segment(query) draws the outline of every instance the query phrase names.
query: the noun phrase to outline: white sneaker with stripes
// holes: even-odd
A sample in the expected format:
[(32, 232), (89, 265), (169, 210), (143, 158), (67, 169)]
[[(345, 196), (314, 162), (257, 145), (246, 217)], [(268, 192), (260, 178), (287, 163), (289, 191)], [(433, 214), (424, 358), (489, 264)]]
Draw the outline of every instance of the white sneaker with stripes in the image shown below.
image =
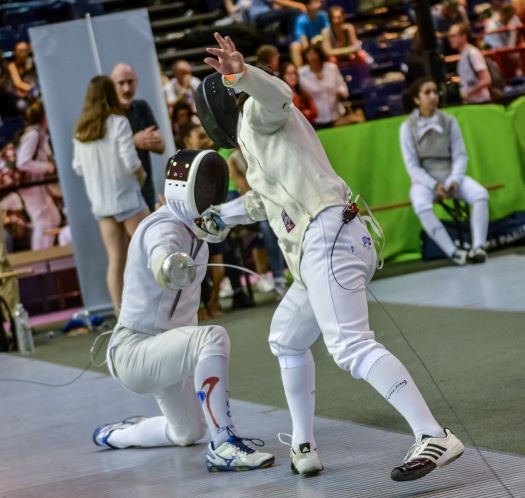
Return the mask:
[(391, 478), (395, 481), (408, 481), (418, 479), (423, 477), (435, 469), (443, 467), (460, 457), (464, 451), (464, 447), (461, 441), (448, 429), (444, 429), (446, 436), (436, 437), (424, 436), (411, 447), (403, 461), (403, 465), (393, 469), (391, 473)]

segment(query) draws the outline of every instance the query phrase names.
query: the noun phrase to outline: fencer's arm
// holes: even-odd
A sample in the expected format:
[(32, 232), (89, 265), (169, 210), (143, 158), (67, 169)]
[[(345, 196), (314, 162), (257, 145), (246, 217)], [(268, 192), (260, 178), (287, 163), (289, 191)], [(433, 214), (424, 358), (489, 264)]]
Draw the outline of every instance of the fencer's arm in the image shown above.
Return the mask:
[(159, 285), (164, 288), (174, 290), (182, 289), (192, 283), (196, 276), (193, 259), (186, 253), (180, 242), (180, 238), (177, 234), (180, 226), (169, 223), (161, 223), (152, 225), (148, 228), (143, 240), (148, 257), (148, 265)]
[(221, 220), (227, 225), (230, 226), (244, 224), (250, 224), (267, 219), (267, 214), (261, 199), (257, 194), (250, 190), (243, 195), (233, 200), (216, 207), (220, 215)]
[(153, 260), (152, 269), (156, 280), (161, 287), (173, 290), (179, 290), (189, 285), (195, 280), (196, 274), (196, 270), (193, 259), (188, 254), (181, 252), (172, 252), (166, 255), (159, 255)]
[(245, 73), (240, 79), (230, 81), (223, 77), (224, 86), (234, 87), (238, 91), (242, 91), (248, 93), (254, 100), (250, 108), (245, 107), (243, 114), (243, 119), (246, 119), (251, 126), (265, 133), (271, 133), (275, 131), (285, 124), (289, 118), (293, 96), (291, 88), (283, 81), (276, 77), (270, 75), (264, 71), (251, 65), (245, 64)]
[(438, 182), (425, 171), (421, 165), (412, 134), (411, 135), (410, 127), (407, 121), (402, 124), (400, 131), (400, 141), (402, 154), (407, 171), (411, 179), (412, 183), (417, 183), (425, 185), (431, 189), (435, 188)]
[(448, 178), (445, 181), (444, 185), (448, 189), (452, 183), (456, 183), (459, 185), (465, 176), (468, 162), (468, 157), (465, 145), (459, 125), (456, 119), (453, 117), (450, 130), (452, 165), (452, 171)]

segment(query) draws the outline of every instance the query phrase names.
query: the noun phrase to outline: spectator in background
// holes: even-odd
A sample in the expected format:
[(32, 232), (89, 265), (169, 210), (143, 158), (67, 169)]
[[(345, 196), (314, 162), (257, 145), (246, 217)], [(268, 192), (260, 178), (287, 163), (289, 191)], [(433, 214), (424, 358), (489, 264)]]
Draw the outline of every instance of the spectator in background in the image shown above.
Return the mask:
[(92, 211), (98, 222), (104, 245), (108, 255), (107, 286), (117, 316), (120, 310), (124, 271), (129, 240), (142, 220), (148, 216), (149, 210), (141, 193), (141, 187), (146, 175), (134, 145), (132, 130), (118, 99), (112, 79), (106, 76), (97, 76), (89, 82), (82, 111), (76, 126), (74, 146), (73, 168), (77, 174), (83, 177)]
[[(502, 6), (499, 10), (495, 12), (485, 25), (485, 30), (486, 34), (484, 40), (485, 44), (492, 49), (508, 48), (512, 48), (517, 46), (520, 35), (519, 31), (513, 28), (521, 26), (521, 20), (516, 14), (515, 8), (510, 2)], [(511, 79), (514, 77), (522, 76), (521, 61), (521, 57), (520, 53), (513, 53), (509, 54), (500, 54), (498, 58), (502, 69), (505, 74), (506, 79)], [(499, 31), (499, 30), (507, 29), (507, 31)]]
[(3, 52), (0, 48), (0, 120), (17, 116), (21, 113), (17, 107), (16, 98), (12, 90), (13, 88), (9, 71), (8, 70), (8, 66), (4, 58)]
[(523, 24), (524, 22), (525, 24), (525, 0), (512, 0), (512, 4), (515, 8), (516, 14)]
[(200, 79), (192, 75), (191, 65), (185, 60), (178, 60), (173, 67), (173, 77), (165, 87), (165, 90), (169, 107), (173, 107), (180, 102), (185, 102), (191, 106), (194, 113), (196, 109), (194, 95), (200, 83)]
[(113, 69), (111, 76), (115, 86), (120, 105), (125, 111), (133, 133), (133, 142), (137, 150), (140, 161), (146, 173), (145, 181), (142, 187), (142, 194), (151, 212), (155, 209), (156, 198), (151, 165), (150, 152), (162, 154), (165, 148), (165, 142), (158, 128), (157, 122), (147, 101), (134, 99), (138, 83), (138, 79), (134, 68), (128, 64), (119, 63)]
[(177, 148), (183, 148), (184, 146), (181, 142), (181, 134), (185, 127), (189, 126), (191, 124), (198, 124), (195, 120), (195, 116), (191, 107), (188, 103), (184, 101), (179, 101), (173, 108), (171, 116), (171, 121), (173, 134), (175, 142)]
[[(282, 298), (286, 292), (286, 280), (284, 275), (285, 267), (285, 262), (275, 234), (266, 220), (257, 223), (259, 229), (262, 235), (262, 242), (267, 255), (261, 254), (261, 247), (256, 245), (253, 252), (253, 256), (255, 265), (259, 278), (256, 284), (257, 288), (260, 292), (269, 292), (273, 290), (276, 294), (278, 299)], [(246, 178), (247, 164), (241, 150), (237, 147), (227, 160), (230, 176), (237, 190), (235, 191), (230, 190), (227, 200), (231, 200), (239, 196), (244, 194), (251, 189)], [(273, 277), (269, 278), (266, 274), (268, 265)], [(267, 260), (261, 256), (268, 256)]]
[(305, 0), (306, 9), (306, 13), (299, 15), (295, 20), (293, 40), (290, 46), (291, 61), (299, 68), (303, 63), (302, 54), (310, 45), (320, 43), (321, 39), (321, 33), (324, 29), (329, 27), (329, 21), (327, 13), (322, 10), (322, 0)]
[(314, 123), (318, 116), (318, 110), (314, 100), (310, 94), (303, 89), (299, 82), (299, 77), (297, 67), (292, 63), (284, 63), (281, 68), (279, 77), (284, 80), (292, 89), (293, 93), (293, 104), (300, 110), (310, 123)]
[(457, 66), (457, 72), (461, 80), (460, 89), (464, 103), (478, 103), (490, 101), (491, 77), (484, 57), (480, 50), (468, 42), (470, 31), (469, 27), (465, 24), (454, 24), (449, 31), (448, 36), (451, 47), (460, 53), (460, 59)]
[(314, 127), (319, 129), (333, 126), (336, 120), (340, 118), (346, 111), (340, 100), (347, 98), (349, 94), (347, 85), (337, 65), (327, 61), (326, 56), (320, 47), (312, 45), (305, 51), (304, 56), (308, 64), (299, 68), (299, 81), (303, 89), (307, 91), (312, 97), (318, 110), (318, 115), (314, 122)]
[[(519, 33), (516, 29), (511, 29), (521, 25), (521, 22), (516, 13), (515, 7), (509, 3), (503, 5), (499, 10), (495, 12), (487, 22), (485, 26), (485, 32), (487, 33), (484, 39), (486, 45), (493, 49), (516, 47)], [(490, 33), (494, 31), (505, 29), (505, 28), (510, 30), (494, 33)]]
[(293, 32), (295, 19), (301, 13), (306, 13), (306, 7), (304, 3), (300, 1), (288, 0), (252, 0), (249, 15), (251, 20), (259, 31), (264, 31), (270, 24), (279, 23), (279, 29), (282, 35), (288, 36)]
[[(15, 314), (15, 307), (20, 302), (20, 298), (18, 284), (18, 280), (16, 276), (11, 276), (13, 277), (0, 278), (0, 296), (4, 299), (11, 314), (13, 317)], [(2, 211), (0, 209), (0, 273), (6, 273), (12, 271), (7, 255), (6, 244), (3, 221)]]
[[(424, 78), (414, 82), (410, 89), (413, 111), (401, 127), (400, 133), (401, 147), (406, 168), (411, 180), (410, 197), (415, 211), (426, 233), (440, 247), (447, 257), (451, 258), (456, 264), (463, 265), (468, 261), (478, 263), (484, 262), (488, 257), (484, 249), (489, 221), (488, 204), (488, 194), (485, 188), (466, 175), (468, 157), (458, 122), (453, 116), (438, 109), (439, 97), (437, 85), (432, 78)], [(456, 247), (440, 220), (435, 215), (433, 209), (433, 201), (456, 197), (464, 200), (472, 206), (471, 226), (472, 238), (472, 249), (468, 252)]]
[(26, 108), (29, 102), (39, 95), (38, 84), (35, 66), (31, 57), (31, 46), (26, 42), (20, 41), (15, 44), (13, 61), (9, 63), (7, 67), (16, 97), (19, 99), (18, 104), (22, 110)]
[(444, 0), (444, 1), (434, 6), (432, 10), (432, 14), (435, 28), (438, 34), (445, 37), (452, 25), (461, 23), (469, 25), (469, 21), (467, 13), (464, 7), (456, 0)]
[[(426, 74), (426, 59), (419, 29), (417, 29), (414, 34), (410, 48), (404, 61), (401, 66), (401, 70), (405, 73), (405, 80), (407, 85), (410, 86), (415, 81), (425, 76)], [(410, 98), (409, 106), (412, 107), (412, 103)]]
[[(26, 127), (22, 135), (17, 153), (17, 169), (24, 172), (24, 183), (44, 180), (46, 175), (53, 175), (56, 170), (49, 141), (47, 120), (42, 102), (36, 102), (29, 107), (26, 112)], [(46, 230), (56, 228), (60, 225), (61, 219), (60, 214), (45, 184), (21, 189), (19, 193), (23, 200), (27, 214), (32, 224), (31, 249), (35, 250), (49, 248), (54, 244), (55, 236), (45, 234)]]
[(332, 62), (359, 64), (367, 64), (367, 54), (361, 48), (361, 43), (358, 39), (355, 27), (351, 24), (345, 22), (345, 13), (343, 8), (339, 6), (333, 6), (328, 10), (329, 26), (322, 29), (322, 45), (325, 52)]
[(256, 60), (256, 65), (260, 67), (266, 67), (270, 68), (274, 75), (277, 75), (279, 71), (280, 58), (280, 54), (278, 50), (275, 46), (266, 44), (259, 47), (256, 52), (257, 62)]

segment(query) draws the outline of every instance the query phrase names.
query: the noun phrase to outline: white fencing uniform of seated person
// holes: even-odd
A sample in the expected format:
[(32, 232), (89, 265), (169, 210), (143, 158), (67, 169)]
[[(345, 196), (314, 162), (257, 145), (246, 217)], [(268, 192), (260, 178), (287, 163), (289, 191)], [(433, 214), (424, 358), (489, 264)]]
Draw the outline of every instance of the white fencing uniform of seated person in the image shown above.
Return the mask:
[(488, 226), (488, 191), (473, 179), (466, 175), (468, 157), (459, 125), (453, 116), (438, 110), (430, 117), (423, 117), (417, 108), (410, 115), (401, 127), (400, 135), (402, 152), (407, 171), (411, 178), (410, 198), (415, 211), (425, 231), (436, 243), (448, 257), (458, 264), (464, 264), (468, 259), (465, 251), (457, 248), (441, 222), (433, 212), (433, 203), (436, 197), (436, 186), (441, 183), (448, 191), (453, 184), (457, 185), (456, 197), (465, 201), (472, 206), (471, 224), (472, 246), (469, 257), (476, 262), (483, 262), (486, 258), (484, 247), (486, 242)]
[[(237, 434), (230, 414), (228, 369), (230, 350), (229, 338), (223, 326), (198, 326), (197, 313), (200, 302), (200, 285), (205, 275), (208, 258), (207, 240), (218, 242), (227, 235), (227, 231), (213, 235), (199, 228), (194, 221), (200, 214), (199, 205), (204, 207), (226, 198), (228, 180), (227, 165), (219, 155), (212, 151), (183, 151), (170, 158), (168, 173), (175, 167), (191, 166), (191, 171), (204, 171), (203, 175), (195, 174), (193, 178), (203, 182), (203, 202), (184, 199), (191, 192), (200, 190), (190, 181), (177, 180), (177, 193), (166, 186), (167, 204), (143, 220), (132, 237), (129, 248), (120, 316), (108, 347), (108, 363), (115, 378), (128, 389), (137, 393), (153, 394), (163, 415), (151, 418), (137, 417), (97, 428), (93, 436), (96, 445), (112, 448), (144, 447), (194, 444), (206, 434), (203, 413), (212, 438), (207, 453), (207, 466), (210, 471), (248, 470), (270, 466), (274, 459), (272, 455), (253, 450)], [(171, 175), (165, 183), (176, 184)], [(208, 175), (212, 166), (219, 173)]]
[[(217, 59), (209, 57), (204, 60), (223, 75), (223, 84), (249, 96), (237, 116), (236, 139), (248, 164), (247, 179), (253, 190), (244, 207), (241, 197), (228, 204), (214, 207), (202, 215), (204, 219), (220, 216), (226, 224), (245, 223), (254, 219), (253, 195), (259, 198), (261, 216), (266, 213), (295, 281), (280, 303), (272, 319), (269, 342), (272, 352), (279, 360), (284, 388), (292, 419), (291, 454), (293, 472), (311, 474), (322, 470), (313, 429), (315, 402), (315, 367), (310, 347), (321, 334), (337, 365), (357, 378), (366, 380), (402, 414), (414, 432), (417, 440), (401, 466), (395, 468), (391, 475), (394, 480), (410, 480), (422, 477), (435, 468), (448, 463), (463, 453), (463, 445), (449, 430), (445, 431), (435, 420), (406, 368), (382, 345), (378, 343), (369, 327), (365, 286), (375, 272), (376, 256), (369, 232), (358, 217), (342, 227), (342, 211), (347, 202), (348, 186), (335, 173), (313, 128), (299, 110), (292, 105), (292, 91), (286, 83), (253, 66), (247, 65), (229, 37), (223, 38), (216, 32), (220, 48), (207, 48)], [(225, 120), (231, 115), (218, 110), (224, 108), (227, 96), (219, 90), (217, 73), (202, 81), (206, 98), (196, 98), (198, 114), (212, 139), (215, 131), (231, 128)], [(445, 452), (438, 457), (428, 457), (424, 450), (428, 444), (439, 444)], [(339, 240), (333, 244), (340, 228)], [(220, 102), (214, 100), (218, 94)]]

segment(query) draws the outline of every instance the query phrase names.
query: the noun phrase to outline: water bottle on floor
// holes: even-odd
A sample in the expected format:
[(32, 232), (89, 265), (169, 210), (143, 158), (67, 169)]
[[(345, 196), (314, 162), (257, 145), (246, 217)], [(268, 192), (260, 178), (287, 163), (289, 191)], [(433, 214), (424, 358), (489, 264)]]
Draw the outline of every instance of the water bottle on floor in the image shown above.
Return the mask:
[(15, 330), (17, 339), (18, 347), (20, 354), (25, 355), (32, 353), (35, 349), (33, 339), (32, 330), (29, 323), (29, 316), (22, 303), (16, 304), (15, 313)]

